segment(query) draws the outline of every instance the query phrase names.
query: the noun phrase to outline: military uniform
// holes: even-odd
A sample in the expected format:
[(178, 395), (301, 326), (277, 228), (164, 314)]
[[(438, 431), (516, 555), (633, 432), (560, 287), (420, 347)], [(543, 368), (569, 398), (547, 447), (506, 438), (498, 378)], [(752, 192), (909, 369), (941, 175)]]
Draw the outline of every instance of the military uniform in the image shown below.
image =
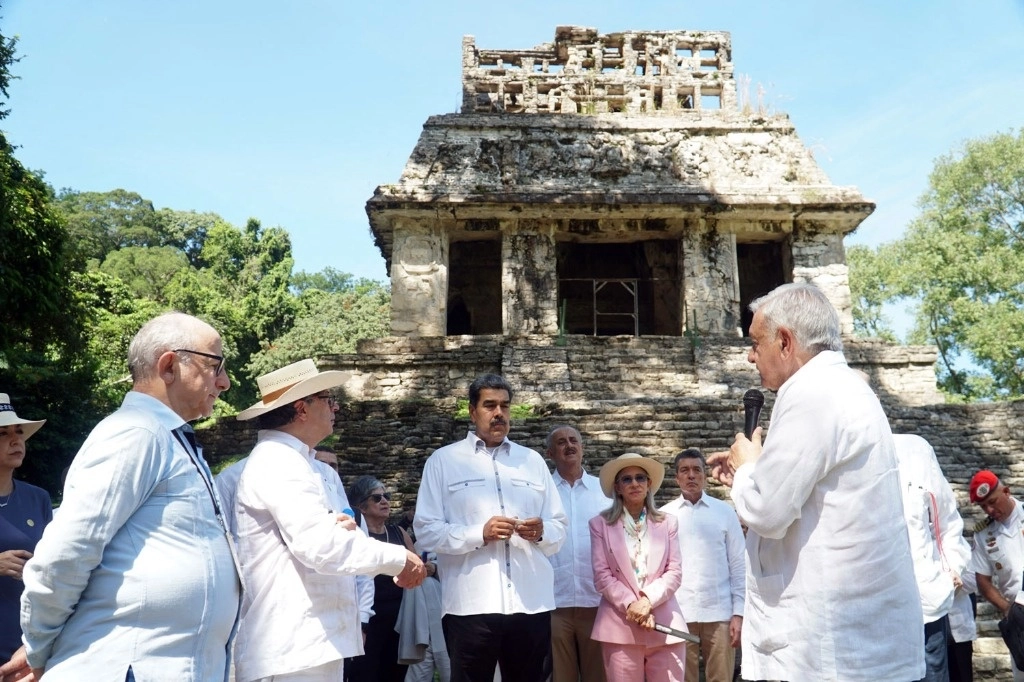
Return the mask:
[(1024, 509), (1018, 500), (1014, 499), (1014, 509), (1005, 522), (994, 521), (990, 518), (982, 522), (975, 530), (975, 539), (971, 562), (971, 568), (978, 574), (990, 576), (993, 585), (1008, 601), (1015, 601), (1022, 588), (1022, 572), (1024, 572)]
[[(970, 567), (977, 574), (989, 576), (993, 585), (1006, 600), (1024, 603), (1024, 597), (1021, 593), (1024, 564), (1024, 509), (1018, 500), (1014, 499), (1014, 509), (1005, 522), (998, 522), (989, 518), (982, 522), (975, 528), (974, 545)], [(1011, 660), (1014, 682), (1024, 682), (1024, 672), (1018, 670)]]

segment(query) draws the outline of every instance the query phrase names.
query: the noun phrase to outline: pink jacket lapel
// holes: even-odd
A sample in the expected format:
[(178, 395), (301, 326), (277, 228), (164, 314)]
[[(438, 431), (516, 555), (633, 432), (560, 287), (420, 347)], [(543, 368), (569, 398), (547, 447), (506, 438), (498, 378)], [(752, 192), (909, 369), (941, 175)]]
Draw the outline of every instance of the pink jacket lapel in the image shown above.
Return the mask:
[(636, 575), (632, 565), (626, 545), (625, 538), (624, 521), (620, 518), (616, 524), (607, 528), (607, 540), (612, 554), (626, 580), (626, 584), (631, 588), (637, 598), (639, 598), (640, 589), (636, 579)]

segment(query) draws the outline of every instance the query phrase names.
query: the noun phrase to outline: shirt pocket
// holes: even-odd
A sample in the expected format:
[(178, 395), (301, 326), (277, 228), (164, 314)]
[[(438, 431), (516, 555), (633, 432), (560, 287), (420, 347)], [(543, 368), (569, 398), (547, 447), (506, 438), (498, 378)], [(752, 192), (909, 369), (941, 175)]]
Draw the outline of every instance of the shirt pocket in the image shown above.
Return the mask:
[(545, 487), (543, 483), (538, 482), (526, 479), (516, 478), (512, 478), (511, 481), (512, 485), (518, 488), (523, 488), (538, 492), (543, 493)]
[(787, 646), (791, 636), (790, 613), (785, 612), (786, 606), (782, 603), (782, 594), (784, 587), (782, 575), (754, 577), (748, 584), (748, 593), (744, 618), (744, 637), (749, 637), (752, 645), (762, 652), (771, 653)]
[(474, 489), (484, 486), (485, 482), (485, 478), (476, 478), (472, 479), (465, 479), (447, 484), (449, 494), (454, 494), (460, 491)]

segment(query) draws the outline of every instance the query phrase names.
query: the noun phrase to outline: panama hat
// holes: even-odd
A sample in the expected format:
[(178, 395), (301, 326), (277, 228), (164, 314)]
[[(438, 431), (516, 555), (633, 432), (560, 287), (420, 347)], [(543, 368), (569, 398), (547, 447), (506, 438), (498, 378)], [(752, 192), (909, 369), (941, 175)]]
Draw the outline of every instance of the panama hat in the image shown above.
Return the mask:
[(650, 479), (650, 488), (652, 493), (657, 492), (663, 481), (665, 474), (665, 469), (662, 464), (654, 460), (635, 453), (626, 453), (604, 464), (600, 469), (599, 476), (602, 490), (607, 498), (614, 498), (614, 484), (619, 471), (629, 467), (641, 467), (647, 472)]
[(31, 436), (35, 433), (42, 427), (46, 420), (31, 421), (19, 418), (13, 408), (8, 394), (4, 393), (0, 393), (0, 427), (16, 425), (22, 425), (23, 429), (23, 438), (27, 440)]
[(324, 390), (340, 386), (349, 378), (348, 373), (337, 371), (319, 372), (312, 359), (305, 359), (256, 378), (262, 399), (237, 415), (237, 420), (248, 420), (275, 409)]

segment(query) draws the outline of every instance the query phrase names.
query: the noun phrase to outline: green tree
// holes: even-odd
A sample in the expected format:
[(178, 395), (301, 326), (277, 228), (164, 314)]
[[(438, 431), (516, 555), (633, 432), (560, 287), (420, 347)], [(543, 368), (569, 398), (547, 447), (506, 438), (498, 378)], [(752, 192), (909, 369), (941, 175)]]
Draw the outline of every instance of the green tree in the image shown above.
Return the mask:
[(171, 307), (206, 318), (220, 331), (230, 360), (228, 366), (234, 386), (222, 397), (236, 408), (244, 408), (256, 400), (255, 375), (251, 374), (249, 364), (252, 356), (292, 327), (298, 302), (289, 289), (293, 264), (290, 239), (286, 231), (280, 228), (264, 229), (257, 220), (250, 220), (242, 231), (222, 222), (214, 225), (207, 234), (198, 258), (206, 267), (181, 270), (164, 291)]
[(929, 179), (929, 188), (920, 200), (921, 215), (912, 222), (903, 238), (879, 248), (860, 271), (855, 260), (851, 262), (851, 288), (867, 303), (909, 299), (916, 301), (914, 326), (908, 339), (912, 343), (933, 343), (939, 350), (939, 384), (947, 393), (967, 400), (1009, 398), (1024, 395), (1024, 252), (1024, 129), (967, 142), (960, 151), (938, 158)]
[(120, 189), (104, 192), (80, 192), (64, 188), (58, 195), (56, 204), (66, 220), (69, 233), (81, 257), (100, 263), (114, 250), (130, 246), (159, 246), (165, 243), (163, 224), (161, 217), (154, 208), (152, 202), (135, 193)]
[(352, 285), (340, 292), (329, 292), (317, 289), (308, 289), (300, 296), (300, 310), (292, 328), (274, 340), (252, 358), (250, 373), (257, 376), (303, 358), (355, 352), (357, 340), (368, 338), (378, 338), (388, 335), (390, 328), (390, 293), (386, 285), (368, 280), (360, 280), (360, 286)]
[(130, 246), (110, 252), (101, 265), (100, 270), (105, 273), (118, 278), (137, 296), (147, 298), (166, 305), (167, 301), (164, 290), (179, 272), (190, 267), (187, 257), (180, 249), (170, 246)]

